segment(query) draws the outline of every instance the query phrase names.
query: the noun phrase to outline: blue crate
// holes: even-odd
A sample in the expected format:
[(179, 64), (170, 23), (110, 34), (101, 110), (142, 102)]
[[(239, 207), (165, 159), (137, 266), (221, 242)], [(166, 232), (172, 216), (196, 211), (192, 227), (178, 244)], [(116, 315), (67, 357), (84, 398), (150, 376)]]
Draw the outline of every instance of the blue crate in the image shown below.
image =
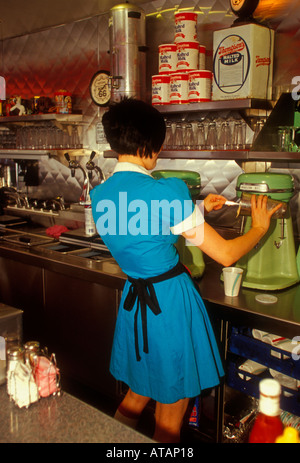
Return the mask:
[[(227, 369), (226, 384), (232, 388), (258, 399), (259, 397), (259, 383), (263, 378), (270, 377), (271, 379), (271, 376), (267, 371), (260, 375), (253, 375), (250, 373), (238, 370), (238, 365), (242, 362), (237, 361), (230, 359), (227, 364)], [(281, 385), (282, 392), (280, 400), (280, 406), (282, 410), (287, 411), (295, 415), (300, 416), (300, 396), (299, 391), (292, 390), (285, 387)], [(246, 375), (252, 379), (246, 380), (240, 377), (238, 373), (241, 373), (242, 375)]]
[[(241, 356), (246, 359), (250, 359), (295, 379), (300, 380), (300, 360), (293, 359), (292, 354), (275, 346), (274, 346), (253, 338), (248, 328), (238, 327), (232, 327), (228, 347), (228, 351)], [(280, 358), (276, 357), (271, 353), (275, 351)]]

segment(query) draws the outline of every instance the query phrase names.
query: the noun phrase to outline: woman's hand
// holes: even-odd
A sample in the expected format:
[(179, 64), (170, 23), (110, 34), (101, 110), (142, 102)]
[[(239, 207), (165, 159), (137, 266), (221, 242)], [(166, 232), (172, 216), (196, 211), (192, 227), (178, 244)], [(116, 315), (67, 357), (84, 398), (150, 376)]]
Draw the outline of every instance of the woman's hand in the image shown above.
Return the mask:
[(252, 224), (252, 228), (260, 228), (266, 233), (269, 228), (272, 215), (281, 207), (281, 203), (276, 206), (272, 209), (268, 210), (267, 207), (267, 203), (268, 197), (261, 195), (257, 196), (252, 194), (251, 201), (251, 208)]
[(204, 200), (204, 204), (205, 212), (208, 213), (212, 211), (213, 210), (218, 210), (222, 208), (226, 201), (226, 198), (220, 195), (212, 194), (208, 194), (208, 195)]

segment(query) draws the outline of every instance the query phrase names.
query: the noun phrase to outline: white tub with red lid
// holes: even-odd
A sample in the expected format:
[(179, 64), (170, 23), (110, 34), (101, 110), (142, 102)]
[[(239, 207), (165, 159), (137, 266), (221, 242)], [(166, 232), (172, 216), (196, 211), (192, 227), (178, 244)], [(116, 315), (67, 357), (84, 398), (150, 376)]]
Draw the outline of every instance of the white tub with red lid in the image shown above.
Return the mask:
[(186, 70), (188, 71), (193, 70), (197, 70), (199, 67), (199, 42), (181, 42), (177, 44), (177, 70)]
[(176, 71), (177, 61), (177, 48), (176, 44), (161, 44), (163, 45), (159, 45), (159, 72), (160, 74), (164, 74)]
[(175, 40), (174, 38), (175, 43), (182, 42), (190, 42), (197, 41), (197, 13), (191, 12), (180, 11), (180, 12), (175, 13)]
[(197, 71), (193, 71), (189, 72), (188, 96), (189, 103), (196, 102), (211, 101), (212, 83), (212, 72), (205, 70), (199, 70)]
[(170, 103), (170, 75), (165, 74), (165, 75), (161, 74), (160, 75), (156, 75), (152, 76), (152, 105), (165, 105)]
[(189, 102), (188, 97), (188, 89), (189, 77), (188, 73), (182, 72), (177, 72), (170, 75), (170, 104), (186, 104)]

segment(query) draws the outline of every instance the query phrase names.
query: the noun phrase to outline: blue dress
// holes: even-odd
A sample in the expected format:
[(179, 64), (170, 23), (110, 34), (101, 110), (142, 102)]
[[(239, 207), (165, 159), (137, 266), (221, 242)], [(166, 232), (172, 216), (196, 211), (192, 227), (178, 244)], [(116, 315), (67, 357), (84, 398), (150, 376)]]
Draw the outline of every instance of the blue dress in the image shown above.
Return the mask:
[[(147, 309), (147, 331), (149, 351), (145, 353), (142, 348), (143, 332), (141, 316), (136, 310), (137, 300), (132, 311), (124, 310), (124, 303), (131, 286), (130, 281), (126, 281), (123, 291), (117, 319), (111, 356), (110, 371), (116, 379), (125, 383), (136, 393), (153, 399), (162, 403), (173, 403), (180, 399), (196, 397), (202, 390), (218, 385), (220, 377), (224, 375), (222, 364), (212, 327), (202, 299), (191, 278), (186, 272), (153, 285), (161, 312), (158, 315)], [(190, 218), (195, 215), (195, 207), (192, 201), (187, 187), (183, 181), (173, 178), (156, 180), (143, 168), (134, 164), (120, 162), (111, 178), (91, 191), (93, 217), (100, 235), (124, 273), (135, 279), (144, 279), (160, 275), (176, 266), (179, 256), (174, 245), (179, 237), (174, 232), (179, 223), (188, 228)], [(136, 312), (137, 337), (139, 346), (140, 360), (137, 361), (134, 329)], [(197, 215), (196, 222), (203, 222), (204, 218)]]

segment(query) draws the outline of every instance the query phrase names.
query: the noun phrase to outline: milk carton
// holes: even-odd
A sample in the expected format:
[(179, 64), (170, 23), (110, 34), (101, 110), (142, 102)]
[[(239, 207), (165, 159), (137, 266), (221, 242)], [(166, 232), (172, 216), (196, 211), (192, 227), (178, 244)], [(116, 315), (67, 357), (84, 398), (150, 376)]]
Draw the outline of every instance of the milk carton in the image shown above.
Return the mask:
[(255, 24), (248, 24), (246, 25), (238, 26), (214, 32), (213, 43), (214, 56), (213, 63), (213, 92), (212, 99), (217, 100), (240, 99), (245, 98), (272, 99), (273, 65), (274, 43), (274, 31), (266, 27)]

